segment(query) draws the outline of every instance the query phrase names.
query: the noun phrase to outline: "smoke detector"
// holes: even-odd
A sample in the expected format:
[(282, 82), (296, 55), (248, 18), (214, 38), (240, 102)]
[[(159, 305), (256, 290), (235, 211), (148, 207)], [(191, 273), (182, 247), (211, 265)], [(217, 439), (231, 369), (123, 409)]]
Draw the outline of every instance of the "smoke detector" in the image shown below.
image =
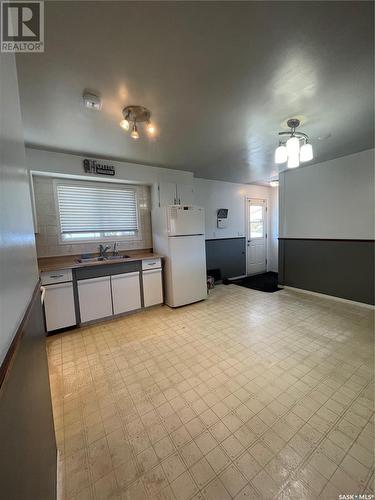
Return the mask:
[(97, 111), (101, 110), (102, 104), (101, 98), (97, 95), (89, 92), (84, 92), (83, 97), (84, 106), (89, 109), (95, 110)]

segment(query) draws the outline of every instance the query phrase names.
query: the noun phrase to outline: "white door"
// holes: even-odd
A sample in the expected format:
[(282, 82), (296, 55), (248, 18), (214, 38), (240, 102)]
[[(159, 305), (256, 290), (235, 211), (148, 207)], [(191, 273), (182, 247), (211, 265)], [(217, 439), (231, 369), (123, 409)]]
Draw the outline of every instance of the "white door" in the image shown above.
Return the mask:
[(246, 199), (247, 221), (247, 274), (250, 275), (265, 272), (267, 267), (267, 254), (266, 250), (267, 234), (267, 213), (266, 200), (252, 199)]
[(174, 205), (178, 203), (177, 200), (177, 196), (176, 185), (175, 183), (167, 182), (163, 182), (165, 181), (159, 183), (159, 206), (162, 207), (170, 205)]
[(113, 306), (114, 315), (134, 310), (141, 308), (141, 296), (140, 289), (139, 272), (130, 272), (111, 276)]
[(53, 284), (45, 286), (45, 297), (44, 304), (47, 330), (48, 332), (63, 328), (65, 328), (76, 324), (75, 306), (74, 304), (73, 285), (71, 281), (67, 283)]
[(111, 287), (110, 276), (106, 276), (102, 277), (80, 280), (77, 281), (78, 291), (81, 322), (85, 322), (110, 316), (113, 314), (112, 308)]
[(205, 251), (205, 238), (204, 235), (193, 236), (169, 237), (169, 257), (165, 260), (169, 274), (166, 284), (167, 293), (166, 296), (166, 303), (172, 307), (175, 307), (195, 302), (207, 298), (207, 292), (206, 266)]
[(163, 301), (162, 278), (162, 272), (161, 267), (157, 269), (151, 269), (143, 272), (143, 286), (144, 306), (147, 307), (158, 304), (161, 304)]
[(193, 196), (193, 189), (192, 185), (178, 184), (177, 187), (177, 203), (183, 205), (193, 205), (194, 201)]

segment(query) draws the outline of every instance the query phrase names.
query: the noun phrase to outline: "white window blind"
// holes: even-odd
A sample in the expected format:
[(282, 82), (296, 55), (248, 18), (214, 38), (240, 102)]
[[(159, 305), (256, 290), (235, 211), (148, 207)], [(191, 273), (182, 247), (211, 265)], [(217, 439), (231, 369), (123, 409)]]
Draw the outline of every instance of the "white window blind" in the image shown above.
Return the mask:
[(109, 233), (135, 234), (138, 229), (137, 206), (136, 193), (134, 189), (125, 188), (78, 185), (59, 184), (56, 187), (58, 207), (60, 222), (60, 227), (62, 235), (71, 235), (74, 239), (74, 234), (81, 235), (85, 233), (94, 233), (98, 237), (104, 234)]

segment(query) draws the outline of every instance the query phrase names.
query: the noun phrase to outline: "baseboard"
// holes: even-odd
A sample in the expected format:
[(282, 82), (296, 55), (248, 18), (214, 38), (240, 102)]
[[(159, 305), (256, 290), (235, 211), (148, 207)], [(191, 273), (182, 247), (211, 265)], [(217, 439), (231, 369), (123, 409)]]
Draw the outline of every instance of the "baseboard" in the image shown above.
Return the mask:
[(293, 287), (284, 285), (278, 285), (281, 287), (287, 290), (303, 293), (327, 299), (359, 306), (369, 309), (375, 310), (375, 306), (373, 305), (360, 302), (342, 298), (317, 292), (312, 291)]

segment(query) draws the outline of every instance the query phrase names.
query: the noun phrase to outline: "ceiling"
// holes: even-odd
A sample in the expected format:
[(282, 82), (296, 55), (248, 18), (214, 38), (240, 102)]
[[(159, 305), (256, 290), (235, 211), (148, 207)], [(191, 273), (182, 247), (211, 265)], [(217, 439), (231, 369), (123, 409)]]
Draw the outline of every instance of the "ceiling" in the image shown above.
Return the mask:
[[(21, 54), (17, 56), (21, 102), (27, 144), (36, 147), (193, 171), (196, 176), (238, 182), (262, 182), (276, 176), (278, 171), (272, 160), (281, 124), (289, 117), (303, 116), (300, 130), (310, 135), (314, 148), (316, 163), (373, 147), (373, 3), (356, 1), (312, 2), (210, 2), (98, 2), (45, 2), (45, 52), (41, 54)], [(151, 109), (159, 133), (155, 141), (145, 137), (136, 142), (119, 127), (122, 108), (129, 104), (141, 104)], [(102, 112), (97, 112), (83, 108), (82, 95), (84, 88), (100, 92), (103, 100)]]

